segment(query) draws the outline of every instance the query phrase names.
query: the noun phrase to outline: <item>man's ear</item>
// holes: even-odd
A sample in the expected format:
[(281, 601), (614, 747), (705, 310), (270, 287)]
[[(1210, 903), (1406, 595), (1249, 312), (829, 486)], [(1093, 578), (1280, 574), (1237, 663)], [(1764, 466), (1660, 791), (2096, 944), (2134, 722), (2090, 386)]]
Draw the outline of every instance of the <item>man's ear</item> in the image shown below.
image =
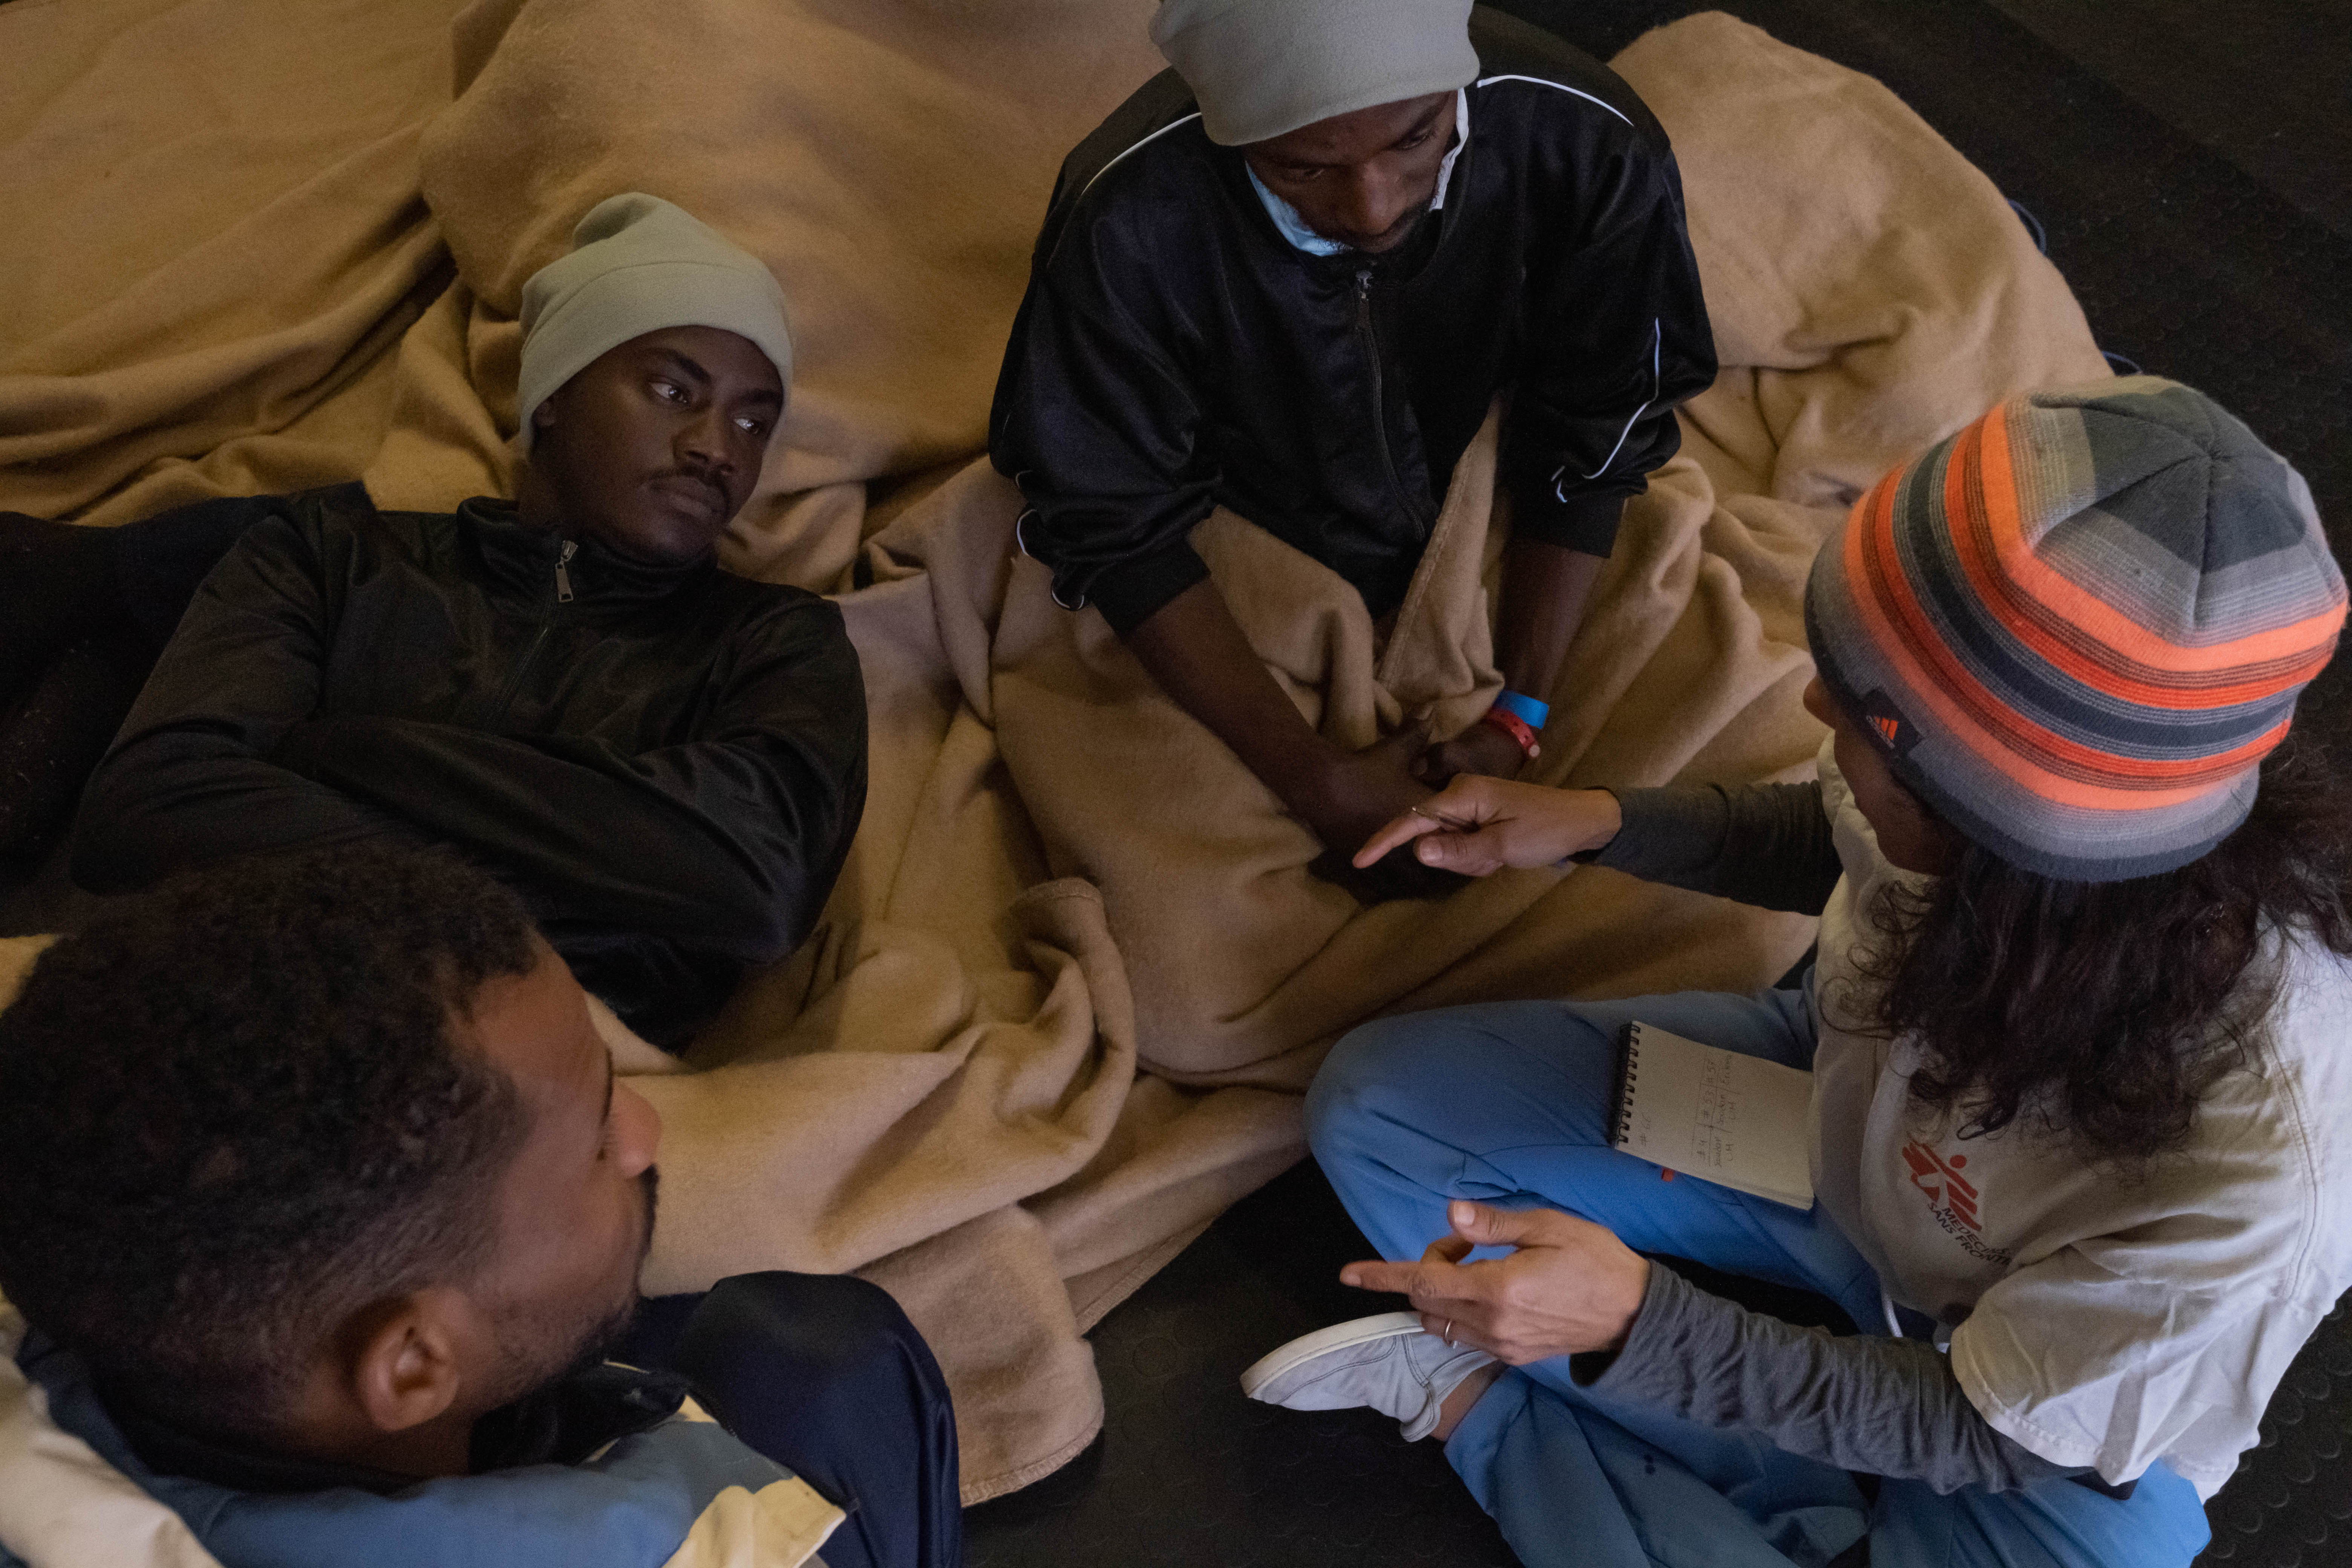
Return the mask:
[(445, 1414), (457, 1403), (462, 1391), (461, 1347), (467, 1337), (467, 1304), (457, 1291), (434, 1287), (377, 1306), (353, 1335), (345, 1371), (352, 1397), (370, 1426), (384, 1435), (405, 1431)]

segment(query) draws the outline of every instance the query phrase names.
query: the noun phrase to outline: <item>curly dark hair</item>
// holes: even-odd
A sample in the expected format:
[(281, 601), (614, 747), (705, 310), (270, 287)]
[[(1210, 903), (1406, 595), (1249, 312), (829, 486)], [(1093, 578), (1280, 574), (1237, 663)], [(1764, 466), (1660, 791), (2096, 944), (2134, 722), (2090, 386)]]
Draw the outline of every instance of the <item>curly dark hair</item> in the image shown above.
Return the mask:
[(217, 866), (119, 903), (42, 953), (16, 1003), (0, 1015), (0, 1289), (37, 1326), (88, 1361), (102, 1389), (184, 1429), (267, 1439), (324, 1336), (370, 1301), (473, 1272), (492, 1245), (495, 1210), (484, 1194), (520, 1147), (526, 1121), (512, 1079), (451, 1033), (486, 980), (529, 973), (538, 957), (530, 918), (510, 891), (450, 858), (435, 853), (347, 849)]
[(2199, 1103), (2218, 1079), (2241, 1064), (2274, 996), (2277, 975), (2262, 972), (2266, 931), (2277, 929), (2352, 955), (2352, 799), (2319, 758), (2290, 741), (2264, 763), (2256, 801), (2246, 822), (2202, 858), (2168, 873), (2106, 884), (2055, 880), (2018, 869), (1970, 843), (1927, 890), (1890, 888), (1870, 914), (1884, 941), (1862, 967), (1879, 985), (1873, 1022), (1887, 1036), (1914, 1033), (1926, 1058), (1908, 1086), (1916, 1102), (1965, 1117), (1961, 1136), (1990, 1134), (2020, 1121), (2096, 1159), (2127, 1166), (2182, 1146), (2191, 1132)]

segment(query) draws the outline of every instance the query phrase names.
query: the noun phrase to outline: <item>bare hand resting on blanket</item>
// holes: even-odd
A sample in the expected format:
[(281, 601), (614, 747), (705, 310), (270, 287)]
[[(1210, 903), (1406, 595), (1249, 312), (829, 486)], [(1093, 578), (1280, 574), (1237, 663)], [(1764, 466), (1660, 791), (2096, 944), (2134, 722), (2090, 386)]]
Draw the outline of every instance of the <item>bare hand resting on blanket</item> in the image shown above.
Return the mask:
[(1202, 581), (1188, 588), (1143, 621), (1127, 637), (1129, 647), (1162, 690), (1224, 742), (1328, 847), (1346, 856), (1383, 823), (1430, 796), (1430, 788), (1412, 777), (1412, 765), (1427, 745), (1426, 726), (1412, 724), (1359, 752), (1342, 752), (1310, 726), (1252, 648), (1213, 581)]
[(1413, 853), (1423, 865), (1471, 876), (1485, 876), (1504, 867), (1527, 868), (1552, 865), (1570, 855), (1603, 847), (1622, 826), (1617, 797), (1603, 789), (1563, 790), (1467, 774), (1456, 776), (1444, 790), (1394, 817), (1367, 840), (1353, 858), (1356, 867), (1369, 867), (1402, 845), (1417, 840)]
[[(1457, 1199), (1448, 1205), (1449, 1234), (1432, 1241), (1418, 1262), (1358, 1261), (1341, 1269), (1340, 1280), (1350, 1287), (1406, 1295), (1428, 1331), (1487, 1352), (1510, 1365), (1622, 1346), (1647, 1290), (1651, 1264), (1603, 1226), (1554, 1210), (1509, 1211)], [(1506, 1257), (1462, 1262), (1475, 1246), (1507, 1246), (1516, 1249)]]

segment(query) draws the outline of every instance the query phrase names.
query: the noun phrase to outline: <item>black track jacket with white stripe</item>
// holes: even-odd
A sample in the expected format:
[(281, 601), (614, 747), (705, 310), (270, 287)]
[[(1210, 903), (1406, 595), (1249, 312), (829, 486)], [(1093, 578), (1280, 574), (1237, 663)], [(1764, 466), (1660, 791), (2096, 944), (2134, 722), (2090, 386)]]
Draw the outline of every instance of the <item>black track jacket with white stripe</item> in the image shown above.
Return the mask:
[(1025, 493), (1020, 544), (1051, 569), (1061, 604), (1094, 603), (1122, 635), (1207, 574), (1187, 535), (1220, 502), (1354, 583), (1376, 618), (1401, 603), (1457, 461), (1498, 391), (1511, 395), (1500, 467), (1519, 532), (1601, 555), (1611, 550), (1621, 507), (1679, 447), (1674, 407), (1713, 382), (1716, 354), (1666, 134), (1627, 85), (1600, 63), (1528, 25), (1481, 6), (1470, 22), (1482, 74), (1468, 90), (1470, 136), (1453, 167), (1442, 204), (1396, 253), (1314, 258), (1286, 242), (1252, 187), (1241, 153), (1209, 142), (1187, 87), (1167, 71), (1137, 92), (1065, 162), (994, 396), (991, 458)]

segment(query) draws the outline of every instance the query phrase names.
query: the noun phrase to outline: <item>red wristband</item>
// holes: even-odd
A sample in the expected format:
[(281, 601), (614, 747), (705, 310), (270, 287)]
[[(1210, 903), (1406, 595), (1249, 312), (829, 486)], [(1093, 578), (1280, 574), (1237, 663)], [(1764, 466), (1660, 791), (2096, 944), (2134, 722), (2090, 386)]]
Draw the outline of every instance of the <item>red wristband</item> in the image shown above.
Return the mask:
[(1503, 731), (1516, 742), (1528, 759), (1539, 757), (1540, 749), (1536, 731), (1521, 718), (1500, 706), (1489, 710), (1482, 718), (1482, 722)]

